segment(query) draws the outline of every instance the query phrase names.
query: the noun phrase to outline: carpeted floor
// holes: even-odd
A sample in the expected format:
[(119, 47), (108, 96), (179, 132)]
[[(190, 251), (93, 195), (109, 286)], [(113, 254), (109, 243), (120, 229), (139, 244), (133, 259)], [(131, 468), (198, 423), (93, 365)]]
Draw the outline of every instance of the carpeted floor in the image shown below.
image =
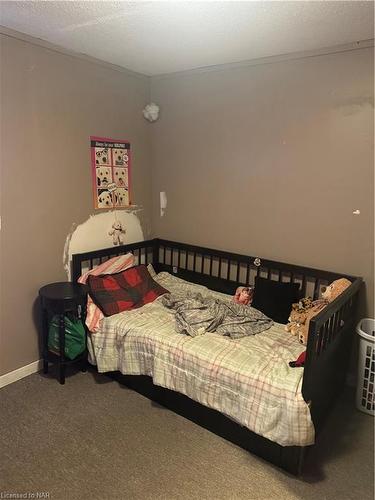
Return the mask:
[(48, 493), (51, 500), (78, 499), (126, 500), (181, 499), (247, 499), (251, 500), (290, 499), (316, 499), (365, 500), (373, 498), (373, 418), (355, 410), (352, 394), (343, 394), (320, 437), (319, 445), (311, 454), (302, 478), (292, 477), (263, 461), (111, 380), (93, 373), (77, 373), (67, 378), (66, 386), (60, 386), (56, 380), (39, 374), (30, 376), (0, 390), (1, 411), (0, 416), (0, 498), (6, 498), (5, 493), (35, 493), (34, 498), (44, 498), (41, 494)]

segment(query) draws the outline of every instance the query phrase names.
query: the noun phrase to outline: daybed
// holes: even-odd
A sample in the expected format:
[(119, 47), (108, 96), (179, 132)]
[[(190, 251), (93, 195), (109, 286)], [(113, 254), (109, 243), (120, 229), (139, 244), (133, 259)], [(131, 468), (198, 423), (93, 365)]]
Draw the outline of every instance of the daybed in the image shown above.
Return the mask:
[[(322, 287), (341, 277), (345, 277), (353, 283), (337, 298), (310, 321), (305, 367), (285, 371), (292, 381), (298, 379), (293, 375), (298, 371), (300, 377), (298, 406), (303, 411), (303, 405), (309, 409), (306, 422), (311, 417), (317, 435), (320, 430), (327, 412), (344, 381), (355, 320), (355, 310), (361, 278), (247, 256), (159, 239), (154, 239), (132, 244), (73, 255), (72, 262), (72, 280), (76, 281), (86, 271), (114, 256), (132, 252), (139, 264), (152, 264), (156, 272), (167, 280), (165, 284), (172, 286), (178, 277), (191, 283), (205, 286), (214, 291), (232, 295), (238, 285), (253, 284), (256, 275), (273, 281), (299, 283), (302, 297), (308, 295), (318, 299)], [(123, 374), (115, 371), (112, 375), (121, 382), (152, 399), (251, 452), (294, 474), (300, 474), (305, 453), (310, 446), (285, 445), (283, 440), (276, 442), (254, 432), (234, 419), (230, 412), (223, 413), (198, 402), (207, 400), (198, 396), (192, 399), (181, 393), (166, 388), (167, 384), (157, 380), (158, 385), (154, 384), (151, 376), (141, 375), (127, 375), (125, 369)], [(273, 332), (276, 344), (283, 334), (279, 324)], [(295, 346), (290, 343), (290, 352), (296, 352)], [(256, 344), (247, 344), (259, 347), (259, 337)], [(310, 444), (309, 437), (304, 437), (306, 443)], [(291, 336), (285, 331), (285, 340)], [(217, 342), (217, 336), (211, 338)], [(210, 342), (208, 336), (204, 342)]]

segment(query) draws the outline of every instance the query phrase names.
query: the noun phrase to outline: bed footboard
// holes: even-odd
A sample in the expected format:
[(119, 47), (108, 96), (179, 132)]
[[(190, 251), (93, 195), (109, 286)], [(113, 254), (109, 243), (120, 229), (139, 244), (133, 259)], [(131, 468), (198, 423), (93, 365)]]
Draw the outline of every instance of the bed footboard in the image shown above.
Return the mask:
[(346, 290), (316, 316), (310, 322), (302, 391), (305, 401), (309, 402), (313, 421), (317, 432), (319, 431), (329, 408), (338, 394), (345, 381), (356, 319), (356, 308), (359, 290), (363, 281), (357, 277)]

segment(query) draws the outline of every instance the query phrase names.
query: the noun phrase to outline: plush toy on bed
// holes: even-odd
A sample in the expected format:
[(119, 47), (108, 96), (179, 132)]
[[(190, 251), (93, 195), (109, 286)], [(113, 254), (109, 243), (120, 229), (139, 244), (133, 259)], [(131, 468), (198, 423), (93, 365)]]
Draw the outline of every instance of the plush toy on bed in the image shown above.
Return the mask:
[(238, 304), (249, 305), (251, 305), (251, 303), (253, 299), (253, 295), (254, 291), (252, 287), (247, 287), (241, 286), (236, 289), (236, 290), (235, 294), (233, 298), (234, 302)]
[(322, 294), (322, 298), (328, 302), (328, 303), (332, 302), (346, 289), (351, 285), (351, 283), (348, 279), (344, 278), (339, 278), (341, 279), (336, 280), (329, 285)]
[[(340, 278), (329, 285), (322, 294), (322, 300), (311, 301), (311, 298), (303, 299), (297, 304), (293, 304), (291, 314), (289, 318), (289, 322), (286, 326), (285, 329), (290, 332), (297, 335), (301, 343), (306, 345), (308, 336), (309, 326), (310, 320), (316, 315), (325, 307), (334, 300), (347, 288), (351, 285), (351, 282), (345, 278)], [(300, 354), (297, 360), (289, 362), (289, 367), (303, 367), (305, 362), (306, 354), (306, 350)]]
[(307, 297), (302, 299), (297, 303), (292, 304), (292, 309), (290, 315), (288, 319), (288, 323), (285, 327), (286, 331), (291, 333), (294, 335), (298, 335), (299, 327), (304, 324), (306, 320), (307, 314), (308, 309), (312, 307), (312, 299), (309, 297)]
[(124, 229), (123, 228), (121, 222), (116, 220), (112, 225), (112, 229), (110, 230), (108, 234), (113, 237), (113, 244), (116, 245), (122, 245), (123, 243), (122, 238), (122, 234), (125, 234), (126, 230)]
[(298, 303), (292, 305), (292, 310), (289, 319), (289, 323), (285, 326), (286, 331), (290, 332), (294, 335), (297, 335), (300, 342), (305, 345), (307, 344), (307, 340), (309, 328), (310, 320), (320, 312), (325, 307), (339, 296), (344, 290), (350, 286), (351, 282), (345, 278), (341, 278), (331, 283), (322, 294), (322, 299), (313, 301), (309, 298), (303, 299)]
[(310, 320), (320, 312), (328, 303), (325, 299), (312, 301), (310, 306), (305, 310), (300, 321), (292, 331), (297, 336), (300, 343), (305, 345), (307, 344), (307, 340), (309, 328)]
[(306, 351), (304, 351), (298, 356), (297, 360), (289, 362), (289, 366), (293, 368), (296, 367), (304, 367), (305, 362), (306, 358)]

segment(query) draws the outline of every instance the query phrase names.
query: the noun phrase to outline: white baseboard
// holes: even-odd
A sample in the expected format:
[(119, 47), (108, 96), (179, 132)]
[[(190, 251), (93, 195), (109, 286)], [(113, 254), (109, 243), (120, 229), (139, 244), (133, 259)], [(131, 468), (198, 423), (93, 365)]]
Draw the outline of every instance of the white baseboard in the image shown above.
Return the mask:
[(0, 376), (0, 388), (17, 381), (27, 376), (37, 372), (42, 369), (42, 360), (38, 360), (25, 366), (19, 368), (13, 371)]

